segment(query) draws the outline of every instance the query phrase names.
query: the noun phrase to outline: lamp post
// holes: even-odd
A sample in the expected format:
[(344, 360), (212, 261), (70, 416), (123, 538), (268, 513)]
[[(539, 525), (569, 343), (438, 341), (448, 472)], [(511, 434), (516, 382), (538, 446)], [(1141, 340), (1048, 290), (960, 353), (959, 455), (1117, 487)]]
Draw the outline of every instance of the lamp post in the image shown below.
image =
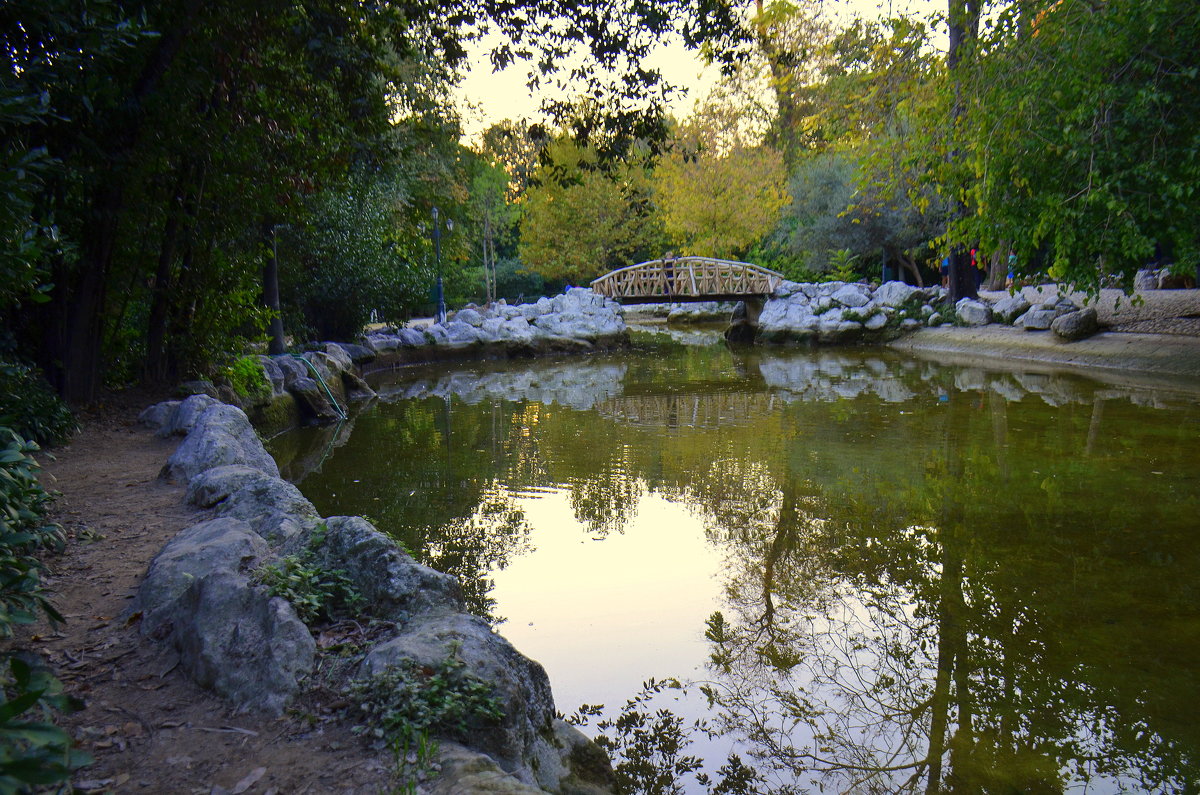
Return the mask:
[[(444, 323), (446, 318), (446, 308), (444, 298), (443, 282), (440, 250), (441, 228), (439, 221), (439, 208), (435, 205), (432, 209), (433, 229), (433, 236), (435, 249), (436, 277), (436, 300), (437, 304), (436, 323)], [(453, 232), (453, 220), (448, 218), (446, 222), (447, 232)]]

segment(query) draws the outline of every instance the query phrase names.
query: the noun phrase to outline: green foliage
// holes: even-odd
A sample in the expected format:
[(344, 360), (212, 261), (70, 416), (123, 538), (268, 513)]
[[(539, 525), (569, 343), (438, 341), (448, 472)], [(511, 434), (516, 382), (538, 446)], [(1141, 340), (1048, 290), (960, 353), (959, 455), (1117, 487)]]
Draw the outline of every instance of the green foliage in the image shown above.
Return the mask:
[[(360, 334), (374, 310), (383, 321), (401, 320), (408, 308), (421, 303), (432, 280), (433, 259), (430, 255), (426, 265), (413, 265), (426, 241), (405, 241), (397, 236), (405, 193), (397, 177), (355, 175), (344, 182), (316, 194), (306, 201), (305, 223), (285, 229), (280, 254), (289, 266), (284, 269), (281, 287), (284, 303), (293, 309), (290, 325), (296, 333), (322, 340), (353, 340)], [(444, 262), (449, 256), (448, 246), (443, 249)]]
[(36, 476), (38, 465), (31, 455), (39, 449), (36, 444), (24, 440), (9, 428), (0, 426), (0, 547), (0, 637), (11, 637), (14, 625), (33, 623), (41, 613), (56, 621), (63, 620), (43, 593), (40, 581), (42, 566), (36, 555), (40, 550), (60, 548), (64, 542), (63, 528), (47, 519), (51, 496), (44, 491)]
[(1200, 260), (1195, 220), (1200, 213), (1200, 161), (1195, 156), (1200, 140), (1195, 121), (1200, 111), (1200, 94), (1194, 89), (1200, 70), (1200, 16), (1191, 0), (1115, 0), (1103, 3), (1068, 0), (1057, 3), (1014, 4), (1005, 8), (985, 31), (979, 53), (962, 76), (961, 90), (971, 99), (957, 145), (963, 156), (957, 167), (943, 164), (937, 152), (930, 151), (930, 169), (967, 208), (951, 229), (950, 241), (991, 251), (1014, 245), (1024, 274), (1041, 272), (1091, 291), (1099, 290), (1104, 274), (1117, 275), (1130, 287), (1135, 271), (1153, 258), (1157, 247), (1190, 272)]
[(388, 791), (394, 795), (416, 795), (418, 782), (424, 779), (433, 769), (434, 762), (440, 750), (440, 744), (430, 736), (427, 730), (413, 731), (401, 731), (389, 741), (388, 746), (393, 758), (392, 776), (397, 785)]
[(655, 197), (661, 211), (665, 231), (681, 254), (726, 258), (740, 258), (771, 231), (787, 201), (785, 168), (781, 153), (740, 130), (738, 114), (710, 103), (701, 108), (676, 131), (673, 149), (659, 160), (654, 173)]
[(11, 428), (21, 438), (32, 440), (40, 444), (53, 446), (65, 442), (78, 427), (71, 410), (51, 389), (35, 368), (22, 363), (10, 361), (0, 361), (0, 426)]
[(250, 399), (257, 402), (264, 402), (270, 399), (272, 390), (262, 365), (256, 356), (246, 356), (238, 359), (223, 369), (221, 374), (239, 397)]
[(666, 250), (659, 219), (649, 205), (650, 186), (645, 152), (620, 163), (605, 163), (594, 148), (575, 145), (564, 137), (551, 145), (550, 160), (537, 171), (537, 184), (528, 188), (521, 225), (520, 257), (526, 268), (548, 280), (559, 280), (575, 284), (586, 283), (609, 270), (661, 255)]
[[(16, 625), (33, 623), (42, 615), (57, 623), (64, 619), (45, 597), (40, 578), (43, 567), (36, 554), (47, 549), (60, 548), (64, 541), (62, 528), (46, 518), (51, 497), (43, 490), (36, 476), (38, 465), (30, 454), (39, 450), (35, 444), (24, 440), (9, 428), (0, 426), (0, 638), (11, 637)], [(51, 711), (70, 709), (74, 704), (62, 694), (61, 684), (45, 670), (32, 668), (23, 660), (8, 652), (0, 657), (7, 662), (7, 670), (0, 673), (0, 791), (7, 792), (27, 791), (66, 781), (72, 771), (91, 760), (71, 750), (69, 736), (50, 722)]]
[(456, 648), (452, 648), (447, 658), (431, 665), (405, 660), (374, 676), (353, 682), (350, 686), (349, 694), (363, 722), (355, 730), (392, 744), (398, 740), (403, 744), (415, 743), (422, 734), (467, 740), (473, 732), (498, 725), (504, 717), (503, 705), (493, 685), (468, 672)]
[(286, 556), (275, 563), (264, 564), (255, 571), (254, 577), (256, 581), (266, 586), (270, 595), (284, 598), (292, 605), (300, 619), (310, 626), (322, 620), (332, 620), (337, 614), (357, 615), (366, 602), (342, 569), (326, 569), (317, 559), (317, 552), (324, 543), (326, 529), (323, 525), (315, 531), (300, 555)]
[(0, 88), (0, 310), (10, 310), (25, 301), (47, 302), (50, 285), (46, 283), (48, 272), (44, 257), (54, 248), (58, 235), (57, 228), (38, 216), (36, 195), (41, 186), (41, 175), (54, 165), (44, 147), (30, 147), (26, 141), (14, 133), (17, 128), (39, 123), (49, 111), (47, 95), (27, 94), (4, 86)]
[(45, 788), (67, 781), (75, 770), (90, 763), (90, 756), (73, 750), (69, 735), (51, 722), (52, 712), (69, 712), (79, 708), (78, 702), (62, 693), (62, 684), (45, 669), (33, 668), (18, 656), (7, 656), (7, 671), (0, 673), (0, 687), (3, 697), (0, 707), (0, 792), (46, 792)]
[(511, 303), (526, 302), (557, 291), (562, 288), (547, 290), (547, 283), (541, 275), (526, 269), (518, 259), (501, 257), (497, 264), (497, 296), (504, 298)]
[(826, 273), (822, 274), (821, 281), (835, 281), (850, 282), (857, 281), (860, 277), (857, 267), (859, 258), (848, 249), (830, 251), (828, 259), (829, 263), (829, 269)]

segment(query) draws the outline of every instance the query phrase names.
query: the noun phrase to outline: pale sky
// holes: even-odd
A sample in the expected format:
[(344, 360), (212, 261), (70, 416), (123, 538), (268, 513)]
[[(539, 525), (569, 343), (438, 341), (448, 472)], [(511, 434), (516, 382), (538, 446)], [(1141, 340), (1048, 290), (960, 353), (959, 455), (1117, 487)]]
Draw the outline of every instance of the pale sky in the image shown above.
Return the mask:
[[(472, 58), (472, 67), (454, 93), (462, 111), (466, 141), (471, 141), (490, 124), (506, 119), (539, 119), (540, 96), (530, 94), (526, 86), (526, 64), (518, 63), (501, 72), (493, 73), (484, 55), (485, 47), (477, 46)], [(677, 98), (670, 107), (675, 115), (682, 118), (688, 115), (697, 99), (703, 98), (716, 81), (716, 70), (705, 68), (695, 53), (685, 49), (681, 42), (677, 41), (663, 46), (647, 60), (661, 70), (668, 83), (687, 88), (687, 94)], [(857, 15), (866, 18), (876, 18), (894, 13), (915, 12), (925, 13), (940, 10), (945, 6), (944, 0), (825, 0), (824, 5), (828, 14), (838, 19), (849, 19)], [(468, 103), (478, 109), (468, 109)]]

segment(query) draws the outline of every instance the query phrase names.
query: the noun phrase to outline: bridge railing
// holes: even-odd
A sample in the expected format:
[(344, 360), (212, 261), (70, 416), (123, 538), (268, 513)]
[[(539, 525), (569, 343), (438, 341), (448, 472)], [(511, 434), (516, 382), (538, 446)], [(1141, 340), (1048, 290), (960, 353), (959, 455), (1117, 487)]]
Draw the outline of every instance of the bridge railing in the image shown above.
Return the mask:
[(647, 261), (613, 271), (591, 282), (591, 290), (617, 300), (710, 300), (770, 294), (783, 279), (782, 274), (748, 263), (703, 257), (689, 256)]

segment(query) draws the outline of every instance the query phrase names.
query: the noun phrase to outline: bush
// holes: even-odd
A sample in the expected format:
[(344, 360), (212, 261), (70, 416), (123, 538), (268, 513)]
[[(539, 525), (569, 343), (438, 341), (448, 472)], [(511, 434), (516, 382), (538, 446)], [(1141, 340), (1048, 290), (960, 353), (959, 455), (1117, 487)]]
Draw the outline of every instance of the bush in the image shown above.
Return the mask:
[(222, 369), (221, 374), (233, 390), (240, 398), (249, 399), (257, 404), (269, 401), (272, 393), (271, 385), (267, 378), (262, 365), (256, 356), (245, 356), (235, 361), (230, 365)]
[(286, 599), (294, 608), (298, 617), (308, 626), (322, 619), (332, 619), (339, 610), (352, 616), (357, 614), (365, 601), (343, 570), (327, 570), (316, 559), (316, 552), (324, 542), (327, 528), (322, 524), (312, 535), (301, 555), (284, 557), (276, 563), (266, 564), (256, 570), (255, 579), (267, 587), (269, 594)]
[[(63, 619), (45, 597), (40, 580), (42, 565), (35, 554), (45, 549), (61, 547), (64, 539), (61, 527), (47, 519), (51, 498), (36, 479), (37, 464), (30, 454), (39, 448), (7, 427), (0, 427), (0, 637), (10, 637), (16, 625), (33, 623), (41, 614), (58, 623)], [(3, 654), (7, 669), (0, 672), (0, 792), (18, 792), (65, 781), (74, 769), (89, 761), (87, 757), (71, 750), (69, 735), (48, 721), (53, 711), (70, 709), (75, 706), (62, 692), (61, 684), (46, 671), (35, 669), (17, 655)]]
[(29, 439), (43, 445), (52, 446), (63, 443), (76, 431), (77, 424), (71, 411), (61, 399), (57, 396), (35, 368), (18, 362), (0, 361), (0, 425), (10, 428), (23, 439)]
[(41, 612), (58, 622), (62, 620), (42, 592), (40, 581), (42, 566), (35, 553), (46, 548), (60, 548), (64, 540), (62, 527), (49, 521), (47, 514), (51, 497), (42, 488), (36, 477), (38, 466), (31, 454), (39, 449), (36, 444), (24, 440), (9, 428), (0, 426), (0, 637), (11, 637), (14, 625), (32, 623)]
[(433, 665), (424, 665), (412, 660), (405, 660), (380, 674), (350, 684), (350, 695), (365, 724), (356, 728), (388, 742), (415, 737), (421, 734), (467, 739), (475, 729), (497, 725), (504, 715), (500, 700), (495, 694), (493, 685), (466, 671), (465, 664), (457, 655), (457, 649), (452, 649), (448, 658)]
[(90, 756), (72, 749), (70, 735), (49, 721), (53, 713), (74, 711), (79, 708), (78, 702), (62, 693), (62, 684), (46, 670), (32, 667), (18, 656), (8, 656), (8, 670), (0, 674), (0, 689), (4, 698), (0, 703), (0, 793), (40, 791), (45, 787), (66, 781), (75, 770), (91, 762)]

